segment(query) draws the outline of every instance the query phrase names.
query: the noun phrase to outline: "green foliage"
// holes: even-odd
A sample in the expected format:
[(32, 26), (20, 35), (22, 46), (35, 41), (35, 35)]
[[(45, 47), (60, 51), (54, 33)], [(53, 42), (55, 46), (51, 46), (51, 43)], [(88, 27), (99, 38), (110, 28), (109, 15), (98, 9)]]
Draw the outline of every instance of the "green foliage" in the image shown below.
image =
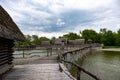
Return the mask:
[(52, 37), (50, 41), (53, 45), (54, 43), (56, 38), (54, 37)]
[(100, 41), (102, 44), (103, 42), (105, 46), (108, 45), (106, 46), (115, 45), (115, 33), (114, 33), (110, 30), (108, 30), (104, 28), (105, 29), (100, 29), (100, 34), (101, 38), (100, 36)]
[(26, 41), (25, 42), (21, 42), (17, 41), (15, 43), (15, 47), (23, 46), (34, 45), (40, 45), (42, 41), (45, 41), (50, 40), (48, 38), (44, 37), (40, 37), (40, 38), (36, 35), (31, 35), (33, 36), (28, 35), (24, 36), (26, 37)]
[(99, 34), (95, 31), (90, 29), (91, 30), (85, 29), (86, 30), (82, 31), (82, 37), (86, 40), (84, 41), (88, 41), (88, 39), (90, 39), (94, 42), (99, 42), (99, 38), (100, 38)]
[(89, 39), (91, 39), (93, 42), (102, 43), (106, 46), (120, 46), (120, 28), (117, 32), (117, 33), (110, 31), (112, 30), (108, 30), (105, 28), (101, 29), (103, 28), (101, 28), (99, 33), (96, 32), (96, 31), (89, 29), (91, 30), (87, 29), (82, 31), (82, 37), (87, 41)]
[(46, 41), (50, 40), (46, 37), (40, 37), (39, 39), (40, 41), (40, 45), (42, 41)]
[[(76, 34), (76, 33), (71, 32), (62, 36), (59, 37), (62, 38), (67, 38), (69, 40), (73, 40), (77, 39), (84, 38), (86, 42), (89, 38), (90, 39), (94, 42), (97, 43), (102, 43), (106, 46), (120, 46), (120, 28), (116, 33), (111, 31), (112, 30), (108, 30), (105, 28), (101, 28), (99, 33), (98, 33), (95, 31), (91, 29), (86, 29), (81, 32), (80, 30), (80, 33), (82, 37), (79, 37), (81, 36)], [(21, 45), (23, 46), (32, 45), (40, 45), (42, 41), (46, 41), (50, 40), (46, 37), (39, 37), (36, 35), (31, 35), (33, 36), (28, 35), (24, 36), (26, 37), (26, 41), (25, 42), (21, 42), (17, 41), (15, 43), (15, 47), (17, 47)], [(52, 37), (50, 41), (52, 44), (54, 43), (56, 38), (54, 37)]]
[(39, 37), (36, 35), (32, 35), (32, 42), (31, 40), (32, 45), (40, 45), (41, 42), (40, 41)]
[(106, 38), (106, 42), (103, 44), (110, 46), (110, 45), (114, 45), (115, 43), (115, 39), (113, 34), (112, 31), (108, 30), (106, 33), (105, 38), (106, 36), (105, 40)]
[(63, 38), (66, 38), (70, 40), (80, 39), (79, 38), (81, 37), (75, 33), (71, 32), (70, 33), (63, 35), (62, 39)]
[(120, 28), (117, 32), (116, 37), (116, 43), (119, 47), (120, 45)]

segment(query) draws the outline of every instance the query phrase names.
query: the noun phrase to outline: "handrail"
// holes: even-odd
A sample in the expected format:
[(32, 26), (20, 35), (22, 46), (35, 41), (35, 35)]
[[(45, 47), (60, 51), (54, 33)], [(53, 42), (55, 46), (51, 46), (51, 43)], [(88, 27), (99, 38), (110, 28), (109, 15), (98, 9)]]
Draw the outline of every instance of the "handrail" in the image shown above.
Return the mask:
[[(58, 53), (58, 58), (59, 62), (63, 62), (62, 61), (66, 63), (68, 63), (74, 66), (78, 69), (77, 78), (77, 80), (80, 80), (80, 71), (82, 71), (90, 76), (96, 80), (102, 80), (95, 75), (86, 70), (79, 65), (75, 63), (68, 61), (64, 60), (63, 56), (66, 56), (64, 55), (70, 52), (68, 51), (69, 52), (65, 52), (65, 54), (63, 53)], [(91, 47), (90, 45), (89, 47)], [(86, 48), (88, 48), (87, 46)], [(82, 47), (81, 49), (83, 49)], [(74, 49), (73, 51), (75, 51)], [(77, 51), (78, 51), (78, 50), (77, 49)]]
[(75, 63), (68, 61), (66, 61), (62, 59), (60, 60), (63, 61), (72, 65), (76, 67), (77, 67), (77, 69), (82, 71), (92, 77), (96, 80), (102, 80), (99, 78), (95, 75), (89, 72), (83, 68), (79, 65)]
[(82, 50), (86, 48), (90, 48), (92, 46), (88, 45), (90, 46), (85, 46), (78, 49), (67, 51), (63, 53), (60, 54), (65, 55), (69, 53), (78, 51)]

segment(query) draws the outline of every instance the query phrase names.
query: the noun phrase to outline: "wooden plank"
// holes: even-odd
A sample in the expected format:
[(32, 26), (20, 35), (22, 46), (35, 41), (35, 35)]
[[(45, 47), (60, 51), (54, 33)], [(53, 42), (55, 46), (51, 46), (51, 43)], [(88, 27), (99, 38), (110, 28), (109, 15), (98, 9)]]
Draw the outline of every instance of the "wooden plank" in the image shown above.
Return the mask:
[(6, 54), (1, 56), (0, 55), (0, 59), (4, 58), (8, 58), (8, 55)]
[(13, 57), (11, 56), (8, 57), (4, 56), (5, 57), (0, 58), (0, 64), (2, 61), (9, 60), (13, 60)]
[(57, 63), (55, 64), (33, 64), (23, 65), (19, 65), (15, 66), (12, 72), (11, 72), (2, 79), (4, 80), (74, 80), (71, 78), (63, 72), (60, 72), (59, 69), (59, 64)]
[(13, 65), (10, 65), (6, 64), (2, 66), (0, 66), (0, 75), (4, 73), (13, 67)]
[(2, 61), (0, 64), (0, 66), (6, 64), (8, 64), (8, 61)]
[(11, 53), (15, 52), (12, 50), (10, 51), (5, 51), (1, 52), (0, 50), (0, 56), (4, 55), (8, 55), (9, 56), (14, 55)]

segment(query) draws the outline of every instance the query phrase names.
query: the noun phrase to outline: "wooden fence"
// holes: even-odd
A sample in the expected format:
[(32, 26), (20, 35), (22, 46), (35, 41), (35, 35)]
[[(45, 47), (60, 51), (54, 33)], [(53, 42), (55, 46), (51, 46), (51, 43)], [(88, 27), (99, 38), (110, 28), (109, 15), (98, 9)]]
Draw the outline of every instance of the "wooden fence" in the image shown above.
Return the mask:
[[(84, 46), (79, 49), (69, 51), (63, 52), (59, 52), (58, 54), (58, 58), (60, 62), (66, 64), (64, 65), (69, 64), (77, 68), (77, 80), (80, 80), (80, 75), (81, 71), (87, 74), (96, 80), (102, 80), (99, 78), (95, 75), (88, 71), (87, 71), (79, 65), (73, 62), (76, 60), (78, 60), (78, 58), (82, 57), (84, 54), (85, 56), (89, 49), (90, 52), (91, 46)], [(74, 60), (73, 61), (73, 59), (74, 59)]]

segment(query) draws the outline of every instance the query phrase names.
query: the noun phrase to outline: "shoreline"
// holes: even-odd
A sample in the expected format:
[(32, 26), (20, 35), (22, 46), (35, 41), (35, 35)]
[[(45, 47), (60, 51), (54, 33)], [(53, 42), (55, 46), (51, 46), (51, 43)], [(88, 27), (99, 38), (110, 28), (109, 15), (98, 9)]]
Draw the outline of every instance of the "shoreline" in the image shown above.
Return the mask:
[(116, 51), (120, 52), (120, 48), (114, 48), (102, 49), (102, 48), (99, 50), (104, 51)]

